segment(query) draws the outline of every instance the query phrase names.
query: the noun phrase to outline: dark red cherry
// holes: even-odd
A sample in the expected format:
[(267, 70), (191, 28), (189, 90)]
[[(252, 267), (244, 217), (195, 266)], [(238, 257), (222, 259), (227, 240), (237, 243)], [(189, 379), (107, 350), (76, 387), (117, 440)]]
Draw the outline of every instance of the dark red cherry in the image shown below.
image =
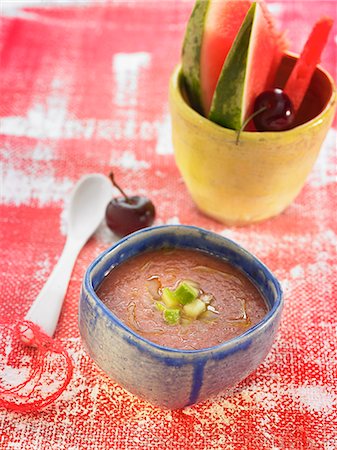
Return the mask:
[(275, 89), (262, 92), (256, 99), (254, 105), (254, 113), (256, 113), (253, 118), (254, 123), (257, 131), (280, 131), (289, 129), (292, 125), (294, 120), (294, 111), (292, 103), (287, 94), (282, 89), (276, 88)]
[(152, 225), (155, 217), (155, 208), (151, 200), (144, 196), (127, 196), (114, 179), (112, 171), (109, 176), (114, 186), (121, 192), (122, 196), (114, 198), (108, 203), (105, 214), (106, 222), (108, 226), (112, 231), (121, 236), (124, 236), (138, 230)]

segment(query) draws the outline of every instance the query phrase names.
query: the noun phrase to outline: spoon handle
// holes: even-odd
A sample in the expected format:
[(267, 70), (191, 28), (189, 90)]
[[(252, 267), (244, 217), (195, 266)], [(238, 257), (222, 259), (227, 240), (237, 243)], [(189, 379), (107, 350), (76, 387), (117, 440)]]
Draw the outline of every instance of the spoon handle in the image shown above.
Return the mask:
[(58, 261), (44, 286), (30, 308), (25, 318), (26, 319), (41, 327), (46, 334), (52, 337), (55, 331), (68, 285), (72, 272), (74, 264), (79, 253), (84, 243), (68, 237), (61, 255)]

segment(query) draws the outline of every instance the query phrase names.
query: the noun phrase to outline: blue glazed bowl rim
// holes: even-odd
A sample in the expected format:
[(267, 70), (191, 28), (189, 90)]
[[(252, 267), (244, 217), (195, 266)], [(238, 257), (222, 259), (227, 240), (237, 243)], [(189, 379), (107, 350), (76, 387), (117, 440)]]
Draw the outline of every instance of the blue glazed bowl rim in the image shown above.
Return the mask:
[[(255, 256), (236, 242), (228, 238), (214, 232), (196, 226), (176, 224), (178, 225), (161, 225), (145, 228), (130, 234), (122, 238), (98, 255), (88, 267), (85, 273), (83, 281), (83, 286), (91, 296), (97, 305), (110, 320), (121, 328), (124, 332), (129, 334), (140, 342), (149, 347), (160, 352), (170, 353), (177, 356), (182, 355), (205, 354), (219, 351), (224, 352), (229, 351), (234, 347), (239, 347), (256, 334), (261, 331), (282, 311), (283, 305), (283, 292), (280, 283), (267, 266)], [(241, 334), (231, 339), (225, 341), (215, 346), (194, 350), (186, 350), (163, 346), (155, 343), (139, 334), (118, 318), (102, 301), (97, 295), (93, 287), (91, 275), (96, 266), (110, 253), (112, 254), (130, 240), (135, 239), (137, 236), (159, 230), (172, 230), (175, 228), (199, 232), (223, 241), (235, 248), (248, 257), (253, 259), (255, 264), (266, 273), (274, 285), (276, 292), (276, 298), (273, 305), (269, 308), (267, 313), (262, 320)]]

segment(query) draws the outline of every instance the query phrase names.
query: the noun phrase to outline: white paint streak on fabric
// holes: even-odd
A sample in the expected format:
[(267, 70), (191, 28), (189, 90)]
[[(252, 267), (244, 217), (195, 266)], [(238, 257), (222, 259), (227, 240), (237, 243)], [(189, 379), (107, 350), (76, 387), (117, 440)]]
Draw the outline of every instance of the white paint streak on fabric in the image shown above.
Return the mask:
[(174, 217), (170, 217), (166, 220), (166, 224), (169, 225), (173, 225), (180, 224), (180, 220), (178, 216), (172, 216)]
[(290, 270), (290, 274), (292, 278), (296, 279), (297, 278), (303, 278), (304, 270), (303, 266), (297, 265)]
[(113, 68), (116, 84), (114, 89), (115, 93), (114, 104), (117, 106), (129, 106), (133, 107), (137, 105), (137, 97), (139, 76), (141, 70), (148, 67), (151, 61), (151, 54), (146, 52), (138, 52), (136, 53), (116, 53), (113, 58)]
[(32, 155), (32, 159), (35, 161), (52, 161), (54, 158), (54, 150), (51, 146), (42, 144), (43, 143), (38, 143), (34, 149), (33, 150)]
[(66, 178), (55, 181), (54, 174), (50, 173), (39, 176), (35, 174), (30, 175), (20, 170), (9, 167), (4, 171), (3, 178), (3, 190), (2, 201), (6, 204), (13, 204), (17, 206), (24, 204), (29, 204), (36, 199), (40, 206), (63, 201), (73, 185), (72, 181)]
[(1, 118), (1, 133), (10, 136), (22, 136), (41, 139), (57, 139), (63, 136), (63, 132), (64, 124), (66, 120), (68, 99), (64, 94), (63, 84), (58, 78), (54, 78), (50, 87), (50, 94), (47, 98), (46, 103), (35, 102), (28, 111), (26, 116), (9, 116)]
[(37, 263), (37, 268), (34, 274), (34, 279), (37, 281), (45, 281), (47, 277), (50, 273), (52, 268), (52, 264), (48, 256), (49, 255), (41, 255), (44, 259), (40, 259)]
[(300, 404), (306, 407), (309, 411), (313, 413), (318, 412), (332, 412), (337, 405), (337, 398), (333, 392), (328, 392), (328, 386), (310, 385), (305, 385), (297, 387), (292, 387), (290, 390), (293, 399)]
[(6, 116), (1, 118), (1, 133), (8, 136), (24, 137), (28, 137), (36, 139), (47, 139), (51, 140), (66, 139), (64, 140), (79, 139), (88, 140), (93, 139), (105, 141), (115, 141), (139, 139), (141, 141), (150, 141), (157, 140), (156, 149), (156, 153), (164, 155), (173, 153), (171, 141), (170, 120), (166, 117), (162, 122), (158, 120), (150, 121), (141, 121), (137, 127), (135, 112), (131, 110), (125, 112), (123, 119), (101, 119), (97, 120), (93, 118), (78, 119), (69, 117), (62, 125), (52, 129), (45, 123), (46, 117), (39, 104), (28, 111), (27, 116)]
[(158, 130), (158, 135), (157, 144), (155, 149), (156, 153), (160, 155), (173, 154), (173, 149), (171, 135), (172, 130), (171, 129), (171, 123), (170, 114), (166, 113), (161, 123), (159, 123)]
[(331, 128), (328, 133), (326, 138), (322, 146), (320, 153), (314, 166), (308, 178), (308, 184), (314, 188), (318, 188), (323, 187), (336, 182), (337, 180), (335, 169), (337, 162), (337, 133), (335, 129)]
[(115, 166), (121, 167), (121, 168), (133, 170), (147, 169), (151, 166), (150, 165), (147, 161), (141, 160), (137, 160), (134, 152), (130, 151), (124, 151), (119, 158), (115, 158), (113, 154), (110, 161), (110, 165)]

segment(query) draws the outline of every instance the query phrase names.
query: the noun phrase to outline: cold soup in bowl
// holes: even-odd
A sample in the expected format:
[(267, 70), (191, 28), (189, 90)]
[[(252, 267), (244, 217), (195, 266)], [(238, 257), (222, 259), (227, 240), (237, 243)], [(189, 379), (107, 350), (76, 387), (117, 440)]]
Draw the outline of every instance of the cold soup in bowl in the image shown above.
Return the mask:
[(147, 251), (130, 259), (115, 267), (108, 273), (96, 290), (97, 295), (112, 312), (129, 327), (142, 336), (162, 346), (188, 350), (195, 350), (215, 346), (242, 333), (262, 320), (268, 310), (266, 302), (259, 290), (248, 277), (228, 262), (199, 250), (164, 247), (157, 250)]
[(253, 255), (234, 242), (217, 234), (197, 227), (181, 225), (167, 225), (144, 229), (127, 236), (98, 256), (89, 266), (83, 280), (79, 305), (79, 328), (83, 342), (90, 356), (105, 373), (131, 393), (156, 405), (164, 408), (177, 409), (204, 401), (233, 387), (254, 371), (267, 355), (274, 341), (280, 320), (283, 306), (282, 290), (278, 281), (266, 266)]

